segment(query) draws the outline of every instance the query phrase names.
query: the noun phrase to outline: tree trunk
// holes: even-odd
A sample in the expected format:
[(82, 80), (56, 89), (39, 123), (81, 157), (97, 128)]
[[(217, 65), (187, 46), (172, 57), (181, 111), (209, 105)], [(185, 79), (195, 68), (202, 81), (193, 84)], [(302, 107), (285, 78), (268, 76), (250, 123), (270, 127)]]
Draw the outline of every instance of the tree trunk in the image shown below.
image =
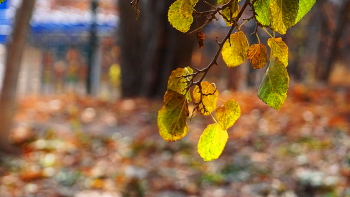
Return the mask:
[(93, 88), (93, 78), (94, 80), (93, 73), (94, 68), (96, 65), (96, 60), (97, 56), (96, 54), (98, 47), (97, 26), (97, 16), (98, 0), (92, 0), (91, 3), (91, 7), (92, 17), (91, 21), (89, 42), (88, 51), (87, 73), (86, 84), (86, 91), (88, 95), (96, 94), (96, 90), (94, 89)]
[(13, 32), (11, 40), (9, 43), (5, 66), (5, 74), (4, 79), (3, 86), (0, 97), (0, 151), (13, 152), (14, 150), (9, 140), (10, 129), (11, 129), (16, 109), (16, 93), (18, 77), (22, 56), (24, 49), (29, 23), (32, 13), (35, 2), (35, 0), (24, 0), (21, 5), (18, 9), (15, 18)]
[(169, 7), (174, 0), (142, 0), (139, 5), (141, 13), (137, 21), (135, 12), (130, 5), (131, 0), (119, 0), (120, 23), (119, 42), (121, 49), (121, 71), (122, 81), (121, 86), (123, 97), (134, 97), (138, 96), (149, 97), (162, 97), (166, 89), (167, 81), (171, 71), (179, 67), (190, 66), (193, 46), (195, 41), (195, 35), (182, 33), (171, 27), (167, 19), (167, 14)]
[(326, 41), (325, 43), (328, 50), (322, 49), (320, 47), (320, 53), (318, 64), (316, 68), (316, 77), (319, 81), (324, 82), (328, 82), (333, 66), (339, 52), (338, 49), (339, 43), (341, 40), (342, 35), (347, 26), (346, 23), (348, 23), (350, 16), (349, 12), (350, 10), (350, 0), (345, 0), (338, 11), (338, 17), (334, 20), (336, 21), (336, 25), (330, 37), (330, 31), (327, 27), (326, 21), (329, 20), (323, 16), (324, 25), (323, 26), (321, 41), (323, 42)]
[(345, 0), (340, 10), (339, 17), (338, 15), (337, 25), (333, 35), (332, 41), (330, 45), (330, 53), (328, 58), (326, 62), (325, 63), (325, 69), (323, 73), (319, 78), (325, 82), (328, 82), (330, 77), (331, 73), (334, 63), (337, 58), (337, 54), (339, 53), (338, 48), (339, 50), (339, 43), (341, 40), (342, 35), (347, 26), (346, 27), (346, 23), (349, 23), (350, 17), (349, 10), (350, 12), (350, 0), (346, 1)]

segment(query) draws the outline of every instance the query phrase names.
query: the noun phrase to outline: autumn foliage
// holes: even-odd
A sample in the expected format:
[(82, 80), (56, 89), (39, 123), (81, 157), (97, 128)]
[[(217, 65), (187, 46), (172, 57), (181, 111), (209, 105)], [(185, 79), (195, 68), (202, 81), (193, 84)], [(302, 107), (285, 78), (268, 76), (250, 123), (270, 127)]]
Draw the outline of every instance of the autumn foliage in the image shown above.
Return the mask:
[[(199, 140), (198, 147), (198, 152), (205, 161), (209, 161), (218, 158), (223, 150), (228, 138), (227, 129), (233, 125), (240, 115), (240, 105), (232, 99), (226, 101), (224, 105), (217, 107), (216, 103), (219, 96), (219, 92), (214, 84), (204, 80), (206, 75), (212, 66), (217, 64), (217, 60), (220, 54), (227, 67), (235, 67), (241, 65), (246, 59), (250, 59), (251, 64), (254, 69), (262, 69), (268, 64), (266, 71), (258, 91), (258, 97), (268, 105), (276, 110), (280, 110), (286, 99), (289, 85), (289, 78), (286, 67), (288, 66), (288, 47), (280, 37), (275, 37), (276, 33), (285, 34), (289, 28), (295, 25), (315, 4), (316, 0), (247, 0), (240, 2), (242, 0), (218, 0), (215, 6), (206, 1), (190, 0), (176, 0), (168, 9), (168, 20), (175, 29), (185, 33), (189, 31), (193, 25), (193, 21), (203, 17), (205, 21), (202, 25), (197, 24), (190, 33), (197, 32), (197, 39), (200, 48), (203, 48), (205, 36), (201, 31), (204, 26), (221, 17), (230, 28), (225, 37), (218, 43), (219, 49), (208, 66), (203, 69), (179, 68), (172, 72), (168, 82), (167, 90), (164, 96), (164, 106), (158, 113), (158, 124), (160, 135), (167, 141), (174, 141), (180, 139), (188, 133), (187, 119), (191, 116), (187, 105), (192, 101), (195, 106), (192, 115), (196, 110), (205, 115), (211, 115), (214, 123), (207, 126)], [(263, 29), (270, 37), (267, 41), (269, 48), (270, 54), (268, 57), (266, 44), (261, 43), (258, 33), (259, 28)], [(248, 20), (255, 20), (256, 26), (254, 32), (244, 32), (240, 29)], [(246, 34), (252, 34), (257, 36), (258, 43), (249, 44)], [(206, 3), (210, 8), (204, 11), (195, 10), (198, 3)], [(241, 18), (244, 12), (251, 15), (247, 18)]]

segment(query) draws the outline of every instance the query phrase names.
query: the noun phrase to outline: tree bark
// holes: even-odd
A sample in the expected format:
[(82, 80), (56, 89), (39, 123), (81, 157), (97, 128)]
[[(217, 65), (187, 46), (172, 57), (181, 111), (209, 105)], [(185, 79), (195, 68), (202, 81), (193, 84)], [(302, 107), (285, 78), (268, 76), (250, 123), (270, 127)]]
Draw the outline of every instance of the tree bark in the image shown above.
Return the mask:
[(123, 97), (135, 97), (139, 96), (146, 97), (162, 97), (166, 89), (167, 81), (171, 71), (179, 67), (190, 66), (193, 46), (195, 42), (195, 35), (182, 33), (170, 26), (167, 15), (168, 10), (173, 0), (144, 0), (140, 1), (140, 7), (141, 13), (137, 21), (135, 12), (130, 5), (130, 0), (119, 0), (120, 23), (119, 42), (121, 49), (121, 72), (122, 80), (121, 87)]
[(0, 151), (8, 152), (12, 152), (16, 150), (11, 146), (9, 138), (10, 130), (11, 129), (16, 109), (16, 94), (17, 84), (21, 61), (24, 49), (26, 38), (28, 31), (29, 22), (31, 17), (35, 2), (35, 0), (24, 0), (21, 5), (18, 9), (15, 18), (13, 32), (11, 40), (9, 43), (5, 66), (5, 74), (4, 78), (3, 85), (0, 97)]

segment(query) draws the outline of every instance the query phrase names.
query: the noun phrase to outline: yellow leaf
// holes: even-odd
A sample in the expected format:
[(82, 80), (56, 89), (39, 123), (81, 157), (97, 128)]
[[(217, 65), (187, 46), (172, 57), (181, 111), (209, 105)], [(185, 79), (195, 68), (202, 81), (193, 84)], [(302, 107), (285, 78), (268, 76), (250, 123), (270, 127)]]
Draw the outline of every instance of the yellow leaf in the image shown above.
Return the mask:
[(173, 70), (168, 80), (167, 89), (170, 90), (176, 91), (178, 93), (183, 95), (187, 94), (186, 95), (186, 98), (189, 103), (191, 101), (191, 97), (189, 92), (186, 94), (187, 82), (192, 79), (192, 76), (187, 77), (187, 78), (181, 76), (183, 76), (188, 75), (193, 73), (193, 71), (190, 67), (186, 67), (184, 68), (178, 68), (175, 70)]
[(185, 33), (186, 32), (190, 29), (190, 27), (193, 22), (193, 18), (192, 14), (194, 10), (194, 7), (198, 1), (199, 0), (176, 0), (170, 7), (168, 11), (168, 20), (173, 27), (178, 30)]
[(220, 125), (217, 123), (213, 124), (211, 124), (207, 126), (207, 127), (203, 132), (199, 140), (197, 149), (199, 154), (203, 159), (205, 161), (210, 161), (216, 159), (221, 155), (222, 151), (223, 151), (228, 139), (228, 135), (227, 131), (222, 129)]
[[(232, 23), (231, 19), (237, 16), (239, 12), (239, 7), (238, 2), (239, 1), (236, 0), (232, 1), (232, 2), (231, 6), (226, 8), (223, 10), (222, 11), (222, 15), (224, 16), (223, 18), (227, 25), (230, 26), (232, 25)], [(224, 4), (228, 3), (231, 0), (224, 0), (223, 3)]]
[(186, 120), (189, 115), (188, 107), (188, 103), (186, 101), (185, 96), (176, 92), (172, 90), (167, 90), (164, 96), (165, 105), (159, 110), (158, 115), (157, 123), (158, 123), (159, 132), (163, 139), (167, 141), (175, 141), (182, 138), (187, 134), (188, 130), (188, 126)]
[(247, 39), (245, 35), (242, 31), (238, 31), (237, 33), (231, 34), (229, 39), (224, 43), (222, 51), (222, 57), (224, 61), (227, 65), (229, 67), (234, 67), (239, 65), (243, 63), (246, 59), (249, 47), (249, 44)]
[(285, 34), (288, 28), (294, 25), (298, 14), (299, 6), (299, 0), (270, 0), (270, 14), (271, 28), (278, 32), (282, 34)]
[(240, 117), (241, 113), (241, 110), (238, 103), (235, 100), (231, 99), (227, 101), (226, 101), (223, 106), (218, 107), (216, 110), (216, 118), (218, 122), (223, 130), (226, 130), (234, 124), (236, 120)]
[(286, 67), (288, 64), (288, 47), (282, 40), (282, 38), (269, 38), (268, 40), (268, 44), (271, 50), (270, 51), (270, 59), (272, 59), (273, 57), (277, 57)]
[(180, 12), (184, 17), (189, 18), (187, 17), (192, 17), (192, 13), (194, 9), (194, 7), (198, 1), (199, 0), (182, 0), (182, 3), (180, 7)]
[[(199, 111), (204, 115), (208, 115), (213, 111), (215, 110), (216, 106), (216, 101), (218, 97), (218, 91), (217, 91), (215, 86), (206, 81), (205, 82), (201, 82), (201, 92), (200, 94), (200, 89), (198, 85), (196, 86), (195, 87), (193, 91), (193, 97), (196, 103), (199, 103), (201, 100), (201, 103), (199, 105)], [(201, 99), (202, 96), (202, 101)]]
[(251, 45), (248, 51), (248, 55), (247, 58), (250, 59), (251, 64), (254, 69), (260, 69), (264, 67), (267, 64), (268, 60), (267, 53), (267, 49), (265, 45), (261, 44), (255, 44)]

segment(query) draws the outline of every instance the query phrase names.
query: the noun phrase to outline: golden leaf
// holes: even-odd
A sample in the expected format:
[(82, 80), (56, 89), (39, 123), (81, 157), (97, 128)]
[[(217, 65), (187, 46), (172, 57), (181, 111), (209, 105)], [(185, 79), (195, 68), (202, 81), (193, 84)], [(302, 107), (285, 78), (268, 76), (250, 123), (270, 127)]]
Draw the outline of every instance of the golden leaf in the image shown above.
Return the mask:
[(282, 40), (282, 38), (269, 38), (267, 42), (271, 50), (270, 51), (270, 59), (272, 59), (273, 57), (277, 57), (286, 67), (288, 64), (288, 47)]
[(170, 7), (168, 11), (168, 20), (173, 27), (178, 30), (185, 33), (186, 32), (190, 29), (190, 27), (193, 22), (193, 18), (192, 14), (194, 10), (194, 7), (198, 1), (199, 0), (176, 0)]
[(231, 34), (229, 39), (224, 43), (222, 51), (222, 57), (224, 61), (227, 65), (229, 67), (234, 67), (239, 65), (243, 63), (246, 59), (249, 47), (249, 44), (247, 39), (245, 35), (242, 31), (238, 31), (237, 33)]
[(188, 108), (188, 104), (184, 95), (178, 93), (172, 90), (167, 90), (164, 96), (165, 105), (159, 110), (158, 115), (157, 123), (158, 123), (159, 132), (163, 139), (167, 141), (175, 141), (182, 138), (187, 134), (188, 130), (188, 126), (186, 121), (189, 114)]
[(218, 122), (221, 126), (223, 130), (226, 130), (234, 124), (236, 120), (240, 117), (241, 113), (241, 110), (238, 103), (235, 100), (231, 99), (227, 101), (226, 101), (223, 106), (218, 107), (216, 110), (216, 118)]
[(206, 81), (205, 82), (201, 82), (201, 92), (200, 94), (200, 89), (198, 85), (196, 86), (195, 87), (193, 91), (193, 97), (196, 103), (202, 102), (199, 105), (199, 111), (204, 115), (208, 115), (213, 111), (215, 110), (216, 106), (216, 101), (218, 97), (218, 91), (217, 91), (215, 86)]
[(222, 129), (220, 125), (217, 123), (213, 124), (211, 124), (207, 126), (200, 137), (197, 148), (199, 154), (203, 159), (205, 161), (210, 161), (216, 159), (221, 155), (222, 151), (223, 151), (228, 139), (228, 135), (227, 131)]
[(271, 28), (274, 28), (273, 29), (281, 34), (285, 34), (288, 28), (289, 28), (295, 24), (295, 21), (298, 14), (299, 6), (299, 0), (270, 0), (270, 14)]
[(167, 89), (170, 90), (176, 91), (178, 93), (184, 95), (186, 94), (186, 98), (189, 103), (191, 101), (191, 97), (189, 92), (186, 93), (187, 82), (192, 78), (191, 76), (187, 77), (181, 77), (187, 75), (194, 73), (193, 72), (193, 71), (190, 67), (187, 67), (183, 68), (178, 68), (175, 70), (173, 70), (168, 80)]
[[(232, 25), (232, 20), (231, 22), (232, 18), (233, 18), (237, 16), (239, 12), (239, 7), (238, 2), (237, 0), (233, 0), (231, 6), (228, 7), (223, 10), (222, 11), (223, 18), (227, 25), (230, 26)], [(224, 4), (228, 3), (231, 0), (224, 0), (223, 3)]]

